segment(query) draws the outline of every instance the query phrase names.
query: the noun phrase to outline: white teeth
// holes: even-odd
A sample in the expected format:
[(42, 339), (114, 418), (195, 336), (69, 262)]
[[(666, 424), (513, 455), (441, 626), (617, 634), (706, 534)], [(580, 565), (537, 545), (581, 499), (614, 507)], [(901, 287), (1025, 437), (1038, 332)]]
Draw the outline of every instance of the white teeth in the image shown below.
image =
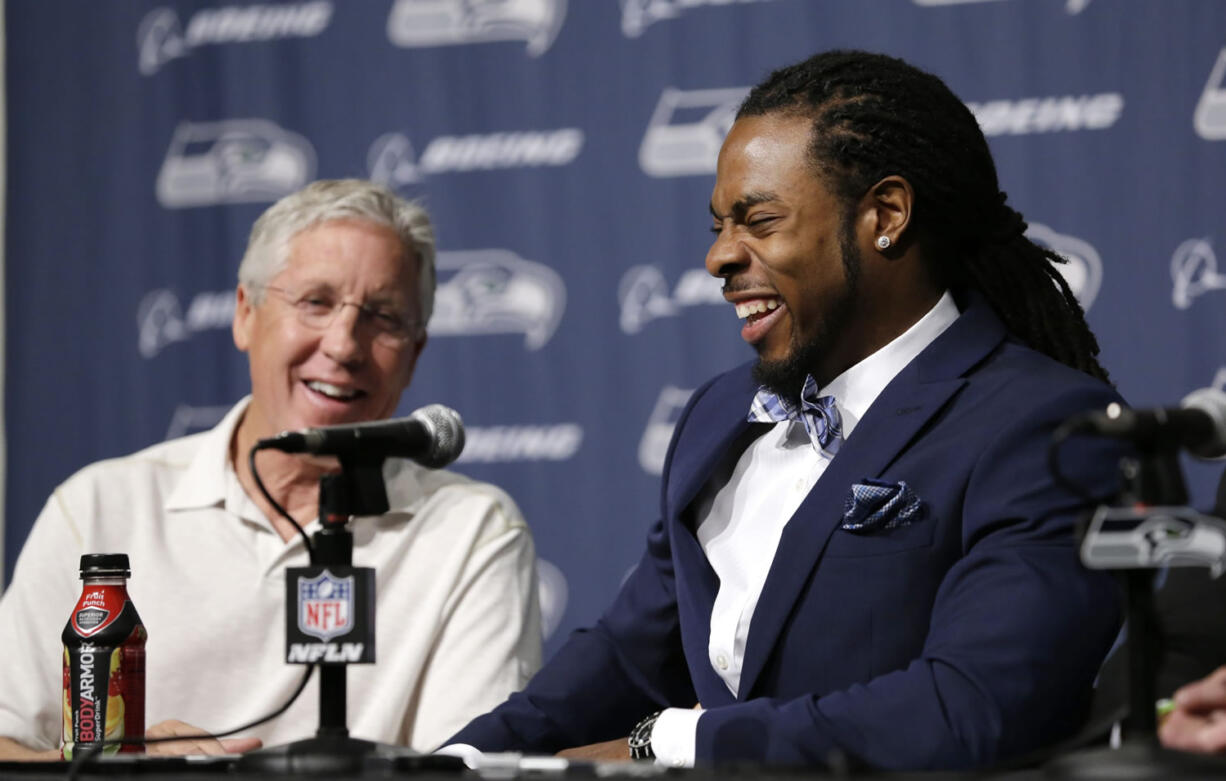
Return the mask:
[(760, 299), (737, 304), (734, 308), (739, 319), (745, 319), (751, 315), (777, 309), (780, 304), (778, 300), (774, 299)]
[(319, 381), (309, 381), (307, 384), (310, 388), (329, 397), (344, 400), (348, 400), (357, 396), (357, 391), (349, 389), (343, 389), (337, 386), (327, 383)]

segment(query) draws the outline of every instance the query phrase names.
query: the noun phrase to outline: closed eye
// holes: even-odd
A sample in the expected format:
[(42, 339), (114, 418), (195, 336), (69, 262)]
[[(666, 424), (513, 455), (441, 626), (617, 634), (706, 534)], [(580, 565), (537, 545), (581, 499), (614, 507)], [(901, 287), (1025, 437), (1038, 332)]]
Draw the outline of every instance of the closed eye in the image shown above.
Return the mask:
[(405, 319), (396, 312), (389, 310), (377, 310), (371, 311), (371, 316), (379, 329), (390, 332), (396, 332), (405, 330)]
[(300, 309), (310, 312), (319, 312), (330, 311), (334, 308), (331, 300), (319, 295), (304, 295), (296, 304)]

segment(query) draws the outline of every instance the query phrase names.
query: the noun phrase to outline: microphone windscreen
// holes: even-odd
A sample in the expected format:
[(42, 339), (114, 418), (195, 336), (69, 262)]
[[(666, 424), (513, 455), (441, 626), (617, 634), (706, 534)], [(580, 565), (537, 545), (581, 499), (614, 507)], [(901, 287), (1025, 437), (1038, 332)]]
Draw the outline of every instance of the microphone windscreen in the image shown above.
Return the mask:
[(418, 461), (429, 468), (441, 468), (455, 461), (463, 450), (465, 443), (465, 434), (462, 420), (458, 412), (442, 404), (430, 404), (413, 412), (410, 417), (422, 423), (432, 435), (433, 445), (427, 458)]

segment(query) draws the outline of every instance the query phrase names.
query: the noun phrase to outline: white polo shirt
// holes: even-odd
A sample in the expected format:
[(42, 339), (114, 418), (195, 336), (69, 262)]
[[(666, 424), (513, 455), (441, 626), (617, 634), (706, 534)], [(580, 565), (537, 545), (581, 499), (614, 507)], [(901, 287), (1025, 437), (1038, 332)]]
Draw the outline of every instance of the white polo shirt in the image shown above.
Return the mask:
[[(285, 568), (309, 563), (300, 537), (284, 541), (243, 490), (228, 459), (229, 440), (248, 402), (244, 399), (214, 429), (86, 467), (56, 489), (35, 524), (15, 567), (13, 582), (0, 599), (0, 734), (39, 750), (60, 746), (62, 630), (80, 593), (79, 557), (90, 552), (127, 552), (133, 569), (128, 591), (147, 629), (146, 726), (174, 718), (211, 731), (226, 730), (268, 713), (288, 699), (306, 668), (284, 663)], [(532, 538), (514, 502), (499, 489), (446, 471), (430, 471), (401, 459), (388, 459), (384, 471), (391, 512), (353, 520), (354, 564), (377, 569), (376, 664), (348, 666), (348, 727), (355, 737), (431, 750), (474, 717), (493, 708), (525, 684), (540, 665), (541, 632)], [(246, 732), (272, 746), (313, 735), (318, 725), (318, 682), (314, 679), (292, 707), (276, 720)]]

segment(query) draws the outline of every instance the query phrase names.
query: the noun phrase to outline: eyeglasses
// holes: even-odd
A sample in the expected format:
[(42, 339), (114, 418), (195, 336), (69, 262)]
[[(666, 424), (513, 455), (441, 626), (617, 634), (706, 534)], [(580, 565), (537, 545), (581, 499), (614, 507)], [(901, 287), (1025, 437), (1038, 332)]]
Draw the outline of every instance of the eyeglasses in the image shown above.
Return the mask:
[(330, 327), (344, 307), (353, 305), (358, 311), (359, 322), (372, 329), (375, 340), (391, 347), (402, 347), (418, 334), (420, 322), (406, 316), (404, 312), (386, 304), (359, 303), (345, 300), (332, 289), (324, 287), (314, 288), (304, 292), (298, 292), (272, 285), (263, 285), (260, 289), (274, 293), (293, 308), (299, 322), (311, 329), (322, 330)]

